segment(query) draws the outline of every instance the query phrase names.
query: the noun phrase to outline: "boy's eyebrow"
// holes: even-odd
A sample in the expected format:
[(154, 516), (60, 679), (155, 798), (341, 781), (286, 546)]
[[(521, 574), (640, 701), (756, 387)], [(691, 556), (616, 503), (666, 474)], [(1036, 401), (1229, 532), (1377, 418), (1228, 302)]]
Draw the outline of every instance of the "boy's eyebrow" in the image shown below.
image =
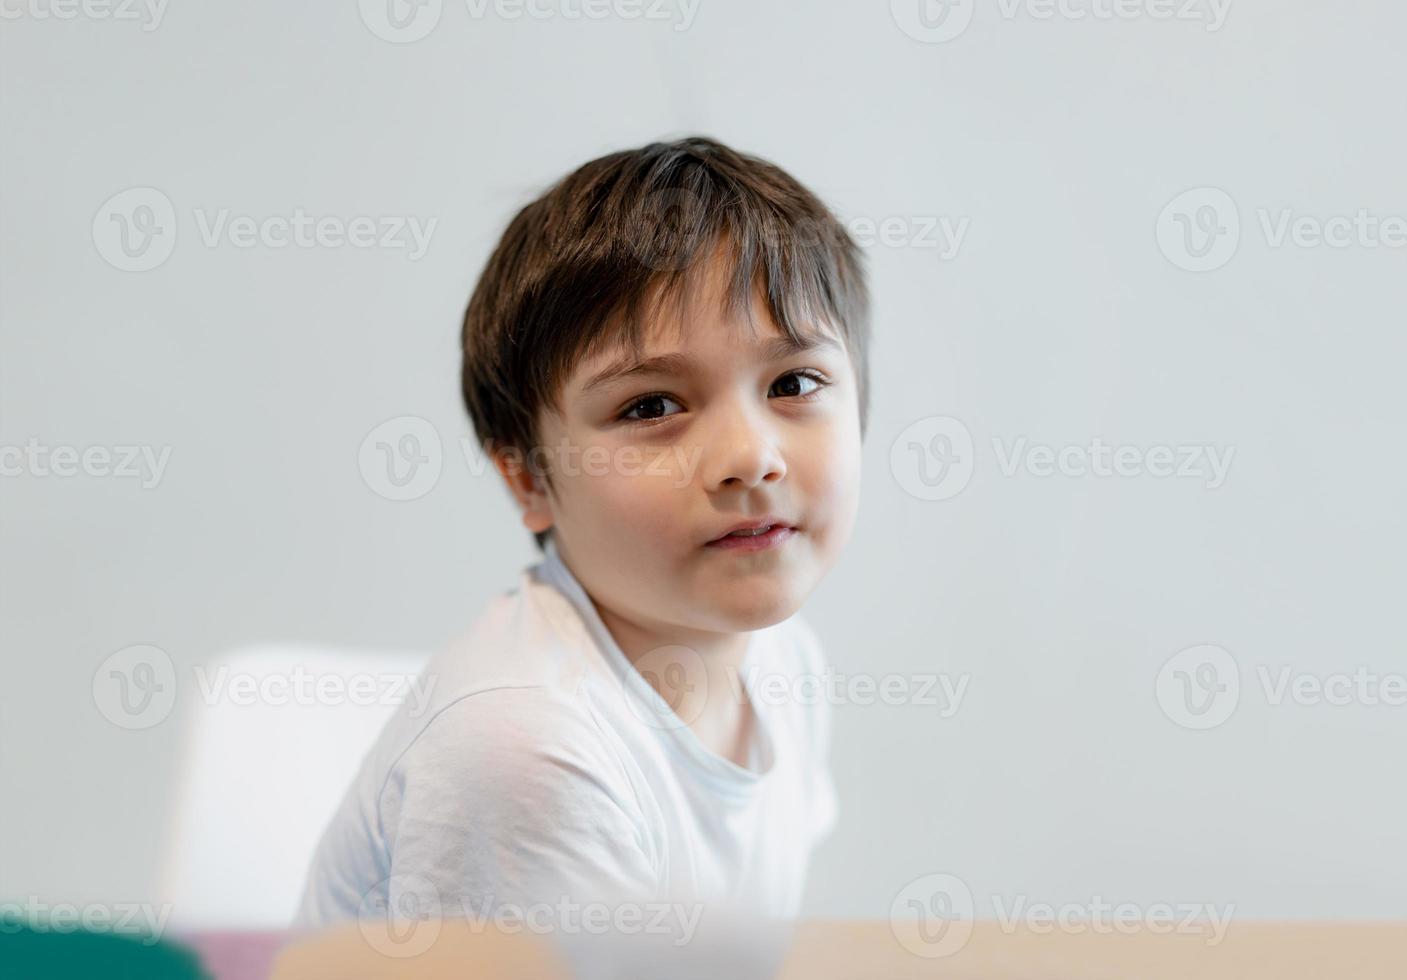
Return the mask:
[[(625, 358), (615, 362), (591, 377), (582, 387), (583, 394), (641, 375), (654, 374), (686, 374), (696, 359), (687, 353), (674, 352), (637, 361)], [(840, 345), (831, 337), (820, 333), (803, 335), (798, 341), (784, 334), (758, 346), (758, 357), (764, 361), (774, 361), (809, 352), (821, 350), (840, 351)]]

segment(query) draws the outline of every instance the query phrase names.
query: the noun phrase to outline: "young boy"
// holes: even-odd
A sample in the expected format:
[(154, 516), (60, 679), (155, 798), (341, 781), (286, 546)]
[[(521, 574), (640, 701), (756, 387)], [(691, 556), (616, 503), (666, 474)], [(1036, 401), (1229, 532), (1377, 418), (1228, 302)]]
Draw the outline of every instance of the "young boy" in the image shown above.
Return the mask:
[(422, 711), (404, 704), (373, 746), (317, 849), (295, 925), (311, 929), (362, 915), (493, 917), (505, 906), (557, 916), (592, 902), (696, 901), (788, 919), (798, 913), (811, 849), (834, 825), (837, 809), (828, 767), (829, 706), (816, 687), (826, 665), (816, 636), (796, 611), (836, 561), (855, 521), (867, 400), (868, 298), (859, 250), (825, 205), (779, 167), (696, 136), (603, 156), (580, 167), (516, 214), (494, 251), (469, 302), (463, 328), (462, 392), (478, 436), (505, 481), (544, 556), (426, 668), (434, 695)]

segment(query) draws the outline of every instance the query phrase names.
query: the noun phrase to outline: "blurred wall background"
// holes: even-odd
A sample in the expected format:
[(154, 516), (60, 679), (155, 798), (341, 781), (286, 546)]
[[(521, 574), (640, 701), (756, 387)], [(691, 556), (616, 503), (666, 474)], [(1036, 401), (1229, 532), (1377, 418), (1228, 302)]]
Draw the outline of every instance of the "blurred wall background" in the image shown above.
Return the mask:
[[(3, 361), (0, 376), (4, 684), (0, 684), (0, 900), (140, 901), (156, 887), (194, 669), (233, 648), (287, 640), (360, 649), (434, 649), (535, 557), (493, 473), (477, 468), (457, 390), (457, 327), (470, 289), (507, 217), (550, 181), (592, 156), (657, 139), (703, 132), (780, 163), (821, 194), (866, 244), (877, 307), (862, 518), (842, 563), (806, 607), (838, 673), (834, 764), (843, 814), (809, 879), (809, 914), (881, 916), (925, 875), (955, 876), (984, 915), (998, 902), (1233, 904), (1238, 915), (1365, 916), (1407, 913), (1403, 583), (1403, 333), (1407, 251), (1402, 4), (1272, 0), (1022, 3), (615, 2), (597, 19), (575, 4), (168, 3), (62, 17), (44, 0), (7, 1), (0, 46)], [(110, 677), (140, 644), (169, 656), (178, 701), (150, 725), (115, 725)], [(434, 459), (410, 484), (378, 472), (380, 442)], [(301, 214), (326, 234), (284, 246)], [(889, 702), (864, 682), (898, 678)]]

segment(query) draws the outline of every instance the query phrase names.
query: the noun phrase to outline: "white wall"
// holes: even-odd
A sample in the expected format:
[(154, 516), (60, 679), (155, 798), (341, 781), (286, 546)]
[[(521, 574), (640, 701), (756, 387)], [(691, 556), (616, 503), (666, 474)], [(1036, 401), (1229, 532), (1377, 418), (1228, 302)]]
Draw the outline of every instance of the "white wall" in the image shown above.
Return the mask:
[[(111, 653), (141, 642), (167, 651), (179, 677), (230, 647), (281, 640), (359, 647), (431, 648), (458, 629), (535, 554), (498, 484), (466, 467), (453, 443), (469, 433), (456, 390), (456, 328), (470, 288), (507, 216), (546, 183), (590, 156), (698, 131), (778, 161), (855, 221), (900, 217), (899, 244), (869, 248), (876, 302), (873, 393), (861, 521), (844, 560), (807, 607), (842, 674), (966, 677), (965, 701), (951, 718), (934, 705), (840, 705), (834, 755), (843, 822), (814, 865), (808, 909), (815, 914), (883, 916), (908, 882), (930, 872), (958, 875), (977, 901), (1231, 903), (1245, 916), (1407, 914), (1407, 795), (1401, 764), (1407, 705), (1272, 703), (1257, 674), (1403, 676), (1403, 333), (1407, 251), (1355, 236), (1346, 248), (1272, 244), (1260, 217), (1406, 216), (1402, 4), (1234, 0), (1224, 23), (1037, 16), (983, 0), (961, 36), (927, 44), (906, 5), (707, 0), (667, 21), (476, 18), (452, 0), (423, 40), (392, 44), (369, 30), (355, 3), (170, 3), (158, 21), (38, 19), (48, 3), (7, 3), (0, 48), (3, 88), (1, 445), (171, 447), (157, 486), (109, 475), (41, 476), (32, 465), (3, 478), (0, 897), (139, 902), (154, 886), (186, 708), (142, 731), (114, 727), (94, 705), (93, 674)], [(292, 215), (395, 215), (438, 220), (427, 251), (206, 246), (196, 215)], [(1222, 485), (1193, 478), (1004, 475), (999, 457), (1024, 444), (1233, 449)], [(359, 472), (358, 447), (377, 424), (400, 415), (428, 419), (447, 449), (439, 483), (412, 502), (378, 497)], [(1216, 729), (1179, 725), (1176, 679), (1157, 697), (1159, 672), (1174, 653), (1203, 643), (1223, 647), (1239, 666), (1240, 703)], [(1199, 186), (1224, 189), (1240, 216), (1239, 249), (1218, 269), (1188, 272), (1163, 206)], [(119, 271), (104, 202), (129, 187), (157, 188), (175, 209), (174, 251), (148, 272)], [(909, 445), (935, 415), (974, 440), (970, 483), (945, 501), (920, 500)], [(954, 255), (924, 230), (937, 217), (966, 232)]]

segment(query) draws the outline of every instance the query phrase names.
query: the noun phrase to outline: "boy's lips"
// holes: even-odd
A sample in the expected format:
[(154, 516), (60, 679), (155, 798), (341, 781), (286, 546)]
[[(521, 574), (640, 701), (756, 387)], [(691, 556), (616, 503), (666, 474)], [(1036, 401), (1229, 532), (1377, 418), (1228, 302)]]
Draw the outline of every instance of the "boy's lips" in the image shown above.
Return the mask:
[(794, 534), (798, 529), (792, 522), (777, 516), (767, 517), (735, 523), (705, 543), (706, 547), (731, 548), (743, 548), (747, 550), (759, 550), (779, 543)]

